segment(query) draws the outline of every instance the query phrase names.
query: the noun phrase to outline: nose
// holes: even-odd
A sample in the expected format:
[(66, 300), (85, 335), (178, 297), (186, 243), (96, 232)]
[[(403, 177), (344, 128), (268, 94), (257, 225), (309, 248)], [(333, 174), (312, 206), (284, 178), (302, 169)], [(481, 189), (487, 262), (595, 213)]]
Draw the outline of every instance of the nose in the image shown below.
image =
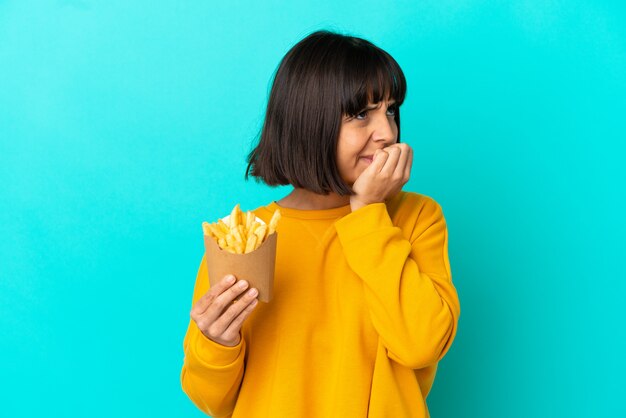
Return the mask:
[(374, 128), (372, 135), (372, 139), (376, 142), (381, 142), (386, 145), (387, 144), (394, 144), (397, 140), (397, 129), (395, 119), (396, 118), (390, 117), (383, 113), (383, 115), (378, 115), (373, 126)]

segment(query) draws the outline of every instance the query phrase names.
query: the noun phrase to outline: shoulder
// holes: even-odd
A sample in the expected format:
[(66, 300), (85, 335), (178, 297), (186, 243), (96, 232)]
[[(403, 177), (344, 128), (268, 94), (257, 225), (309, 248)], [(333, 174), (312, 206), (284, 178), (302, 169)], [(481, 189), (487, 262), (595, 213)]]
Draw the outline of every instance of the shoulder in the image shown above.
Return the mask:
[(393, 224), (401, 229), (406, 237), (412, 242), (420, 236), (427, 230), (437, 231), (446, 229), (446, 224), (441, 205), (433, 198), (426, 195), (413, 192), (406, 192), (402, 191), (388, 202), (388, 212), (392, 220)]
[(253, 214), (265, 222), (267, 225), (272, 217), (274, 212), (271, 209), (273, 205), (273, 202), (271, 202), (266, 205), (260, 206), (252, 210)]
[(390, 215), (393, 219), (397, 217), (414, 217), (431, 216), (437, 213), (442, 213), (442, 209), (439, 203), (432, 197), (419, 193), (408, 191), (402, 191), (387, 202), (387, 207)]

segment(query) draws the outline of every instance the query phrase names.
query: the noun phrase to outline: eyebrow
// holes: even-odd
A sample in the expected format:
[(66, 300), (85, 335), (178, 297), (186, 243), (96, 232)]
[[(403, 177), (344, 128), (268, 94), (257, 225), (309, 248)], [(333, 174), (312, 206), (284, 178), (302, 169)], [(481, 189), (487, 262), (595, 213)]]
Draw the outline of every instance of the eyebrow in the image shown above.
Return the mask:
[[(378, 108), (377, 106), (369, 106), (364, 109), (366, 110), (372, 110)], [(394, 101), (389, 103), (388, 108), (396, 104), (396, 101)]]

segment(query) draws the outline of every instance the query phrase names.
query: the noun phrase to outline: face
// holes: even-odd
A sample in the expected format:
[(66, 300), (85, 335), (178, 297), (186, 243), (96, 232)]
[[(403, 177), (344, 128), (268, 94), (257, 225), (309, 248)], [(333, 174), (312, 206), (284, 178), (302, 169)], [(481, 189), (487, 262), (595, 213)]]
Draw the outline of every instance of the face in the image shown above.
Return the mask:
[(340, 175), (347, 184), (351, 185), (372, 161), (373, 155), (377, 149), (382, 149), (397, 142), (398, 128), (394, 118), (397, 108), (393, 99), (375, 104), (371, 103), (357, 115), (353, 117), (343, 115), (337, 146), (337, 162)]

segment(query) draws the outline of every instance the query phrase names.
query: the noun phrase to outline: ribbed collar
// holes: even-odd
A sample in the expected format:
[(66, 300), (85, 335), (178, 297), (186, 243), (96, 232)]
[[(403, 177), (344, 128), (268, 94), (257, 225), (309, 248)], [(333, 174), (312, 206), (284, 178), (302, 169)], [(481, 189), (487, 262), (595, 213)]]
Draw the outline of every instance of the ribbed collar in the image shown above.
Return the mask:
[(278, 205), (275, 200), (273, 201), (265, 207), (268, 211), (272, 213), (277, 209), (281, 211), (281, 216), (300, 219), (333, 219), (340, 218), (352, 212), (350, 204), (343, 206), (334, 208), (318, 210), (305, 210), (283, 207)]

